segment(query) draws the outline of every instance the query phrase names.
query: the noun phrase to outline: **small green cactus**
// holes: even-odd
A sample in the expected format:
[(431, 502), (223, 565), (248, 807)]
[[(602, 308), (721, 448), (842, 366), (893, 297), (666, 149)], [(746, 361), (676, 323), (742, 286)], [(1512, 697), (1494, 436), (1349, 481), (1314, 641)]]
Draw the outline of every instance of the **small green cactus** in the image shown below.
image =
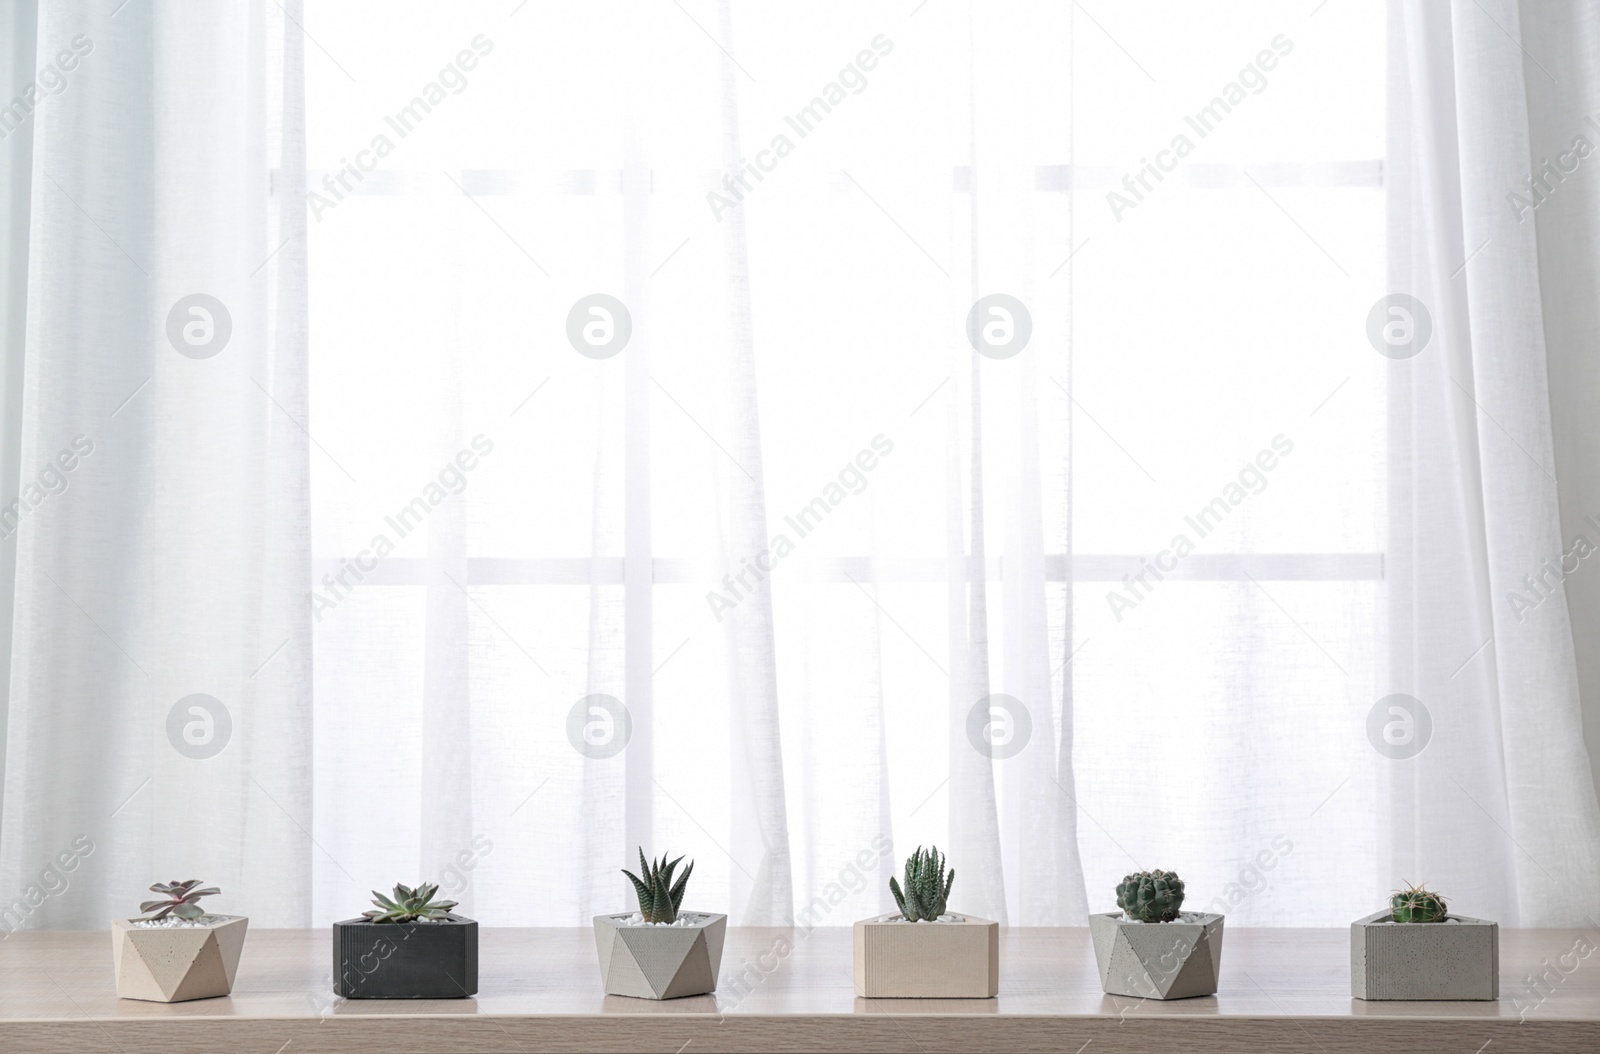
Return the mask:
[(1409, 886), (1405, 889), (1395, 891), (1391, 898), (1392, 918), (1395, 923), (1435, 923), (1447, 921), (1448, 909), (1443, 897), (1426, 889), (1426, 883), (1419, 886)]
[(1171, 922), (1178, 917), (1184, 897), (1184, 883), (1176, 873), (1157, 869), (1149, 872), (1137, 872), (1126, 876), (1117, 887), (1117, 902), (1128, 918), (1146, 923)]
[(945, 859), (935, 846), (925, 851), (920, 846), (905, 863), (905, 885), (903, 889), (892, 875), (889, 881), (890, 888), (902, 915), (908, 922), (935, 921), (946, 912), (947, 899), (954, 880), (953, 868), (945, 875)]
[(145, 901), (140, 905), (141, 921), (154, 921), (173, 914), (184, 920), (193, 921), (203, 917), (207, 912), (197, 901), (202, 896), (220, 894), (219, 887), (195, 888), (200, 885), (200, 880), (174, 881), (167, 883), (157, 883), (150, 886), (151, 891), (162, 894), (168, 899)]
[(639, 851), (642, 879), (623, 868), (623, 872), (632, 883), (638, 898), (640, 914), (649, 923), (672, 923), (676, 921), (686, 889), (694, 865), (692, 861), (677, 881), (673, 883), (673, 872), (683, 857), (667, 862), (666, 855), (654, 863), (646, 860), (641, 847)]
[(379, 909), (365, 911), (362, 916), (375, 923), (409, 923), (415, 921), (447, 921), (455, 917), (450, 912), (459, 903), (452, 900), (433, 901), (433, 897), (438, 891), (438, 884), (424, 884), (414, 889), (397, 884), (392, 899), (374, 891), (373, 902)]

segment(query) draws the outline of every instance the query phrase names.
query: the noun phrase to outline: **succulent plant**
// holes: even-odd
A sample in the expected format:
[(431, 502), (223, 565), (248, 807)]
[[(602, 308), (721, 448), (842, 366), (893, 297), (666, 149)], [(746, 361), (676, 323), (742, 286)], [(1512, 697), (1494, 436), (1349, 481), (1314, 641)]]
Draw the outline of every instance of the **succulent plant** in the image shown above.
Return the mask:
[(218, 887), (197, 888), (201, 880), (176, 881), (165, 883), (157, 883), (148, 888), (152, 891), (163, 895), (168, 899), (146, 901), (140, 904), (141, 919), (147, 921), (162, 919), (172, 914), (189, 921), (200, 919), (207, 913), (198, 902), (199, 897), (221, 893)]
[(1444, 900), (1439, 894), (1426, 890), (1425, 883), (1419, 886), (1409, 886), (1405, 889), (1395, 891), (1391, 898), (1392, 918), (1395, 923), (1434, 923), (1447, 921), (1448, 909)]
[(888, 883), (903, 918), (910, 922), (935, 921), (946, 912), (947, 899), (954, 880), (953, 868), (945, 875), (945, 859), (935, 846), (924, 850), (920, 845), (906, 862), (904, 872), (905, 880), (904, 889), (892, 875)]
[(1153, 871), (1132, 873), (1124, 877), (1117, 887), (1117, 903), (1128, 918), (1147, 923), (1174, 921), (1178, 917), (1185, 894), (1183, 882), (1176, 873), (1158, 869)]
[(407, 923), (415, 921), (445, 921), (454, 918), (450, 911), (459, 903), (452, 900), (432, 900), (438, 889), (437, 883), (422, 885), (414, 889), (397, 884), (392, 899), (374, 891), (373, 902), (379, 909), (363, 912), (363, 916), (374, 923)]
[(640, 859), (642, 878), (625, 869), (621, 872), (626, 875), (632, 884), (638, 897), (640, 915), (648, 923), (672, 923), (676, 921), (690, 875), (694, 866), (692, 861), (674, 884), (673, 871), (682, 860), (682, 856), (668, 863), (665, 855), (654, 863), (646, 860), (640, 847)]

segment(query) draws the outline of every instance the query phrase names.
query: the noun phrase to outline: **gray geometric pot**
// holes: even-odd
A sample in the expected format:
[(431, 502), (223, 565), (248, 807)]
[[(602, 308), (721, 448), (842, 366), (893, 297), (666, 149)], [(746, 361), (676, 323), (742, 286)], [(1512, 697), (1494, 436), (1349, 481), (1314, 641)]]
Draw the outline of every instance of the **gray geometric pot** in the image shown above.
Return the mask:
[(1184, 912), (1177, 921), (1162, 923), (1142, 923), (1125, 920), (1122, 911), (1089, 915), (1090, 930), (1103, 987), (1106, 993), (1144, 999), (1177, 999), (1216, 994), (1218, 984), (1224, 916), (1216, 913)]
[(1498, 923), (1451, 914), (1444, 923), (1392, 923), (1392, 911), (1384, 910), (1354, 922), (1351, 927), (1351, 975), (1352, 997), (1365, 1000), (1494, 1000), (1498, 998)]
[(699, 918), (694, 925), (625, 925), (630, 913), (595, 916), (593, 922), (603, 986), (607, 994), (650, 999), (667, 999), (711, 993), (715, 990), (726, 930), (726, 915), (684, 911), (681, 916)]

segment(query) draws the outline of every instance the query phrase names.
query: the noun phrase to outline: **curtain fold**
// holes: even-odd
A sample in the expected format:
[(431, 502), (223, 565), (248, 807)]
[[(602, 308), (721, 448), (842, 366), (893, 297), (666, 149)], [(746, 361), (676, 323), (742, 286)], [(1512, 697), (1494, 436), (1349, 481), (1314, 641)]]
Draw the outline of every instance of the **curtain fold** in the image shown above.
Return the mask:
[[(734, 921), (752, 925), (782, 925), (794, 922), (794, 890), (787, 815), (786, 774), (779, 713), (774, 616), (771, 590), (757, 590), (723, 623), (731, 715), (732, 839)], [(743, 211), (735, 211), (722, 224), (722, 245), (725, 256), (729, 342), (722, 361), (726, 397), (738, 416), (730, 422), (729, 465), (718, 461), (716, 486), (723, 525), (721, 562), (726, 566), (765, 548), (771, 535), (767, 509), (760, 409), (762, 402), (756, 374), (756, 332), (753, 319), (749, 246)], [(735, 43), (731, 3), (718, 0), (719, 27), (725, 53), (721, 66), (723, 133), (722, 167), (733, 172), (744, 163), (738, 108), (738, 71), (731, 57)]]
[[(24, 342), (26, 331), (26, 309), (33, 124), (29, 115), (8, 110), (0, 119), (0, 197), (0, 495), (20, 493)], [(0, 15), (0, 92), (6, 100), (22, 99), (38, 73), (33, 64), (37, 49), (37, 7), (32, 1), (7, 4)], [(0, 689), (9, 700), (15, 576), (16, 532), (10, 529), (0, 541)], [(0, 815), (4, 810), (6, 706), (0, 702)]]

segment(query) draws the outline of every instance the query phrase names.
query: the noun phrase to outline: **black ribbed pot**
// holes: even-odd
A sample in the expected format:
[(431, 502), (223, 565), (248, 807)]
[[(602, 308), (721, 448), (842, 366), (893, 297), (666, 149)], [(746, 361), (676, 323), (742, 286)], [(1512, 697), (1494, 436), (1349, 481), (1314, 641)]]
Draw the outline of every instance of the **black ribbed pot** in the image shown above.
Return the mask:
[(478, 982), (478, 924), (473, 920), (455, 917), (447, 921), (424, 923), (374, 923), (362, 917), (333, 924), (333, 973), (335, 993), (347, 999), (431, 999), (464, 998), (476, 994)]

